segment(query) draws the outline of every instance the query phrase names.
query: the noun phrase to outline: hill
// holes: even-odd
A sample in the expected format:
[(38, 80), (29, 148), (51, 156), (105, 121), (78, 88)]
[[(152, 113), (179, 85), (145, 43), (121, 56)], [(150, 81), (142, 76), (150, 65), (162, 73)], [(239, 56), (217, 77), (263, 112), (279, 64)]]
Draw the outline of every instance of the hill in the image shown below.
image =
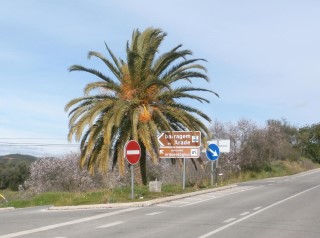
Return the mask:
[(28, 177), (31, 163), (37, 160), (38, 158), (33, 156), (20, 154), (10, 154), (8, 155), (0, 156), (0, 189), (4, 189), (9, 188), (13, 190), (18, 190), (19, 185), (24, 183)]
[(0, 164), (3, 165), (12, 165), (25, 164), (28, 166), (33, 162), (37, 160), (39, 158), (30, 155), (18, 154), (8, 154), (10, 155), (6, 155), (0, 156)]

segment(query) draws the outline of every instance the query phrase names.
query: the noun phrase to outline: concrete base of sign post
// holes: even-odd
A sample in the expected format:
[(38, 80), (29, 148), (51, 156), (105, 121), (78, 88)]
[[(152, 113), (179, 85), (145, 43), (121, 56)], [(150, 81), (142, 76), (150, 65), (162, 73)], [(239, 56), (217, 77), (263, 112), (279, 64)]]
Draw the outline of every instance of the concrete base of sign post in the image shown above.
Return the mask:
[(149, 191), (152, 192), (161, 192), (162, 182), (160, 181), (155, 180), (157, 181), (150, 181), (149, 184)]

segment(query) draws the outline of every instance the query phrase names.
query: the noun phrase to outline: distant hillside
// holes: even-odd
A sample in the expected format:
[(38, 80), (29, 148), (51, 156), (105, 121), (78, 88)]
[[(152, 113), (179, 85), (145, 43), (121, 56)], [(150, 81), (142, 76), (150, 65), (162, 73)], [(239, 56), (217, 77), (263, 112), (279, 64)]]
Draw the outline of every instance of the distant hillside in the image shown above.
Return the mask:
[(10, 154), (8, 155), (0, 156), (0, 189), (4, 189), (9, 188), (12, 190), (18, 190), (19, 185), (22, 185), (27, 179), (29, 175), (30, 166), (32, 162), (36, 161), (38, 158), (33, 156), (20, 154)]
[(15, 164), (23, 164), (23, 163), (27, 165), (28, 166), (33, 162), (37, 160), (39, 158), (30, 155), (16, 154), (8, 154), (10, 155), (6, 155), (0, 156), (0, 164), (4, 165)]

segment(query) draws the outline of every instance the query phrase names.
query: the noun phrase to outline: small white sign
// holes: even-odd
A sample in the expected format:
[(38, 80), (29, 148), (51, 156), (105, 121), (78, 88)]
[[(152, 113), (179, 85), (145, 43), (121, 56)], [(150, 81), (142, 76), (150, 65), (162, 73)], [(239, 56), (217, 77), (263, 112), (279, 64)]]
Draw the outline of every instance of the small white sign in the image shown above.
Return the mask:
[(229, 153), (230, 151), (230, 140), (228, 139), (219, 139), (215, 140), (210, 140), (206, 142), (209, 144), (215, 144), (219, 147), (220, 151), (220, 153)]

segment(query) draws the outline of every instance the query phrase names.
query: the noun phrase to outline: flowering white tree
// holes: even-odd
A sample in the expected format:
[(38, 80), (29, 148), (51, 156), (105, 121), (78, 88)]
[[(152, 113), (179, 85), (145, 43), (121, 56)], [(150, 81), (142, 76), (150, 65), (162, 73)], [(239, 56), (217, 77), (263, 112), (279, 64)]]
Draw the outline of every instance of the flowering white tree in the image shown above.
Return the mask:
[(30, 176), (26, 183), (27, 188), (37, 193), (51, 191), (82, 191), (91, 189), (96, 188), (100, 186), (98, 179), (90, 175), (87, 170), (79, 168), (79, 155), (74, 153), (66, 155), (63, 159), (51, 158), (42, 158), (36, 161), (31, 165), (30, 170)]

